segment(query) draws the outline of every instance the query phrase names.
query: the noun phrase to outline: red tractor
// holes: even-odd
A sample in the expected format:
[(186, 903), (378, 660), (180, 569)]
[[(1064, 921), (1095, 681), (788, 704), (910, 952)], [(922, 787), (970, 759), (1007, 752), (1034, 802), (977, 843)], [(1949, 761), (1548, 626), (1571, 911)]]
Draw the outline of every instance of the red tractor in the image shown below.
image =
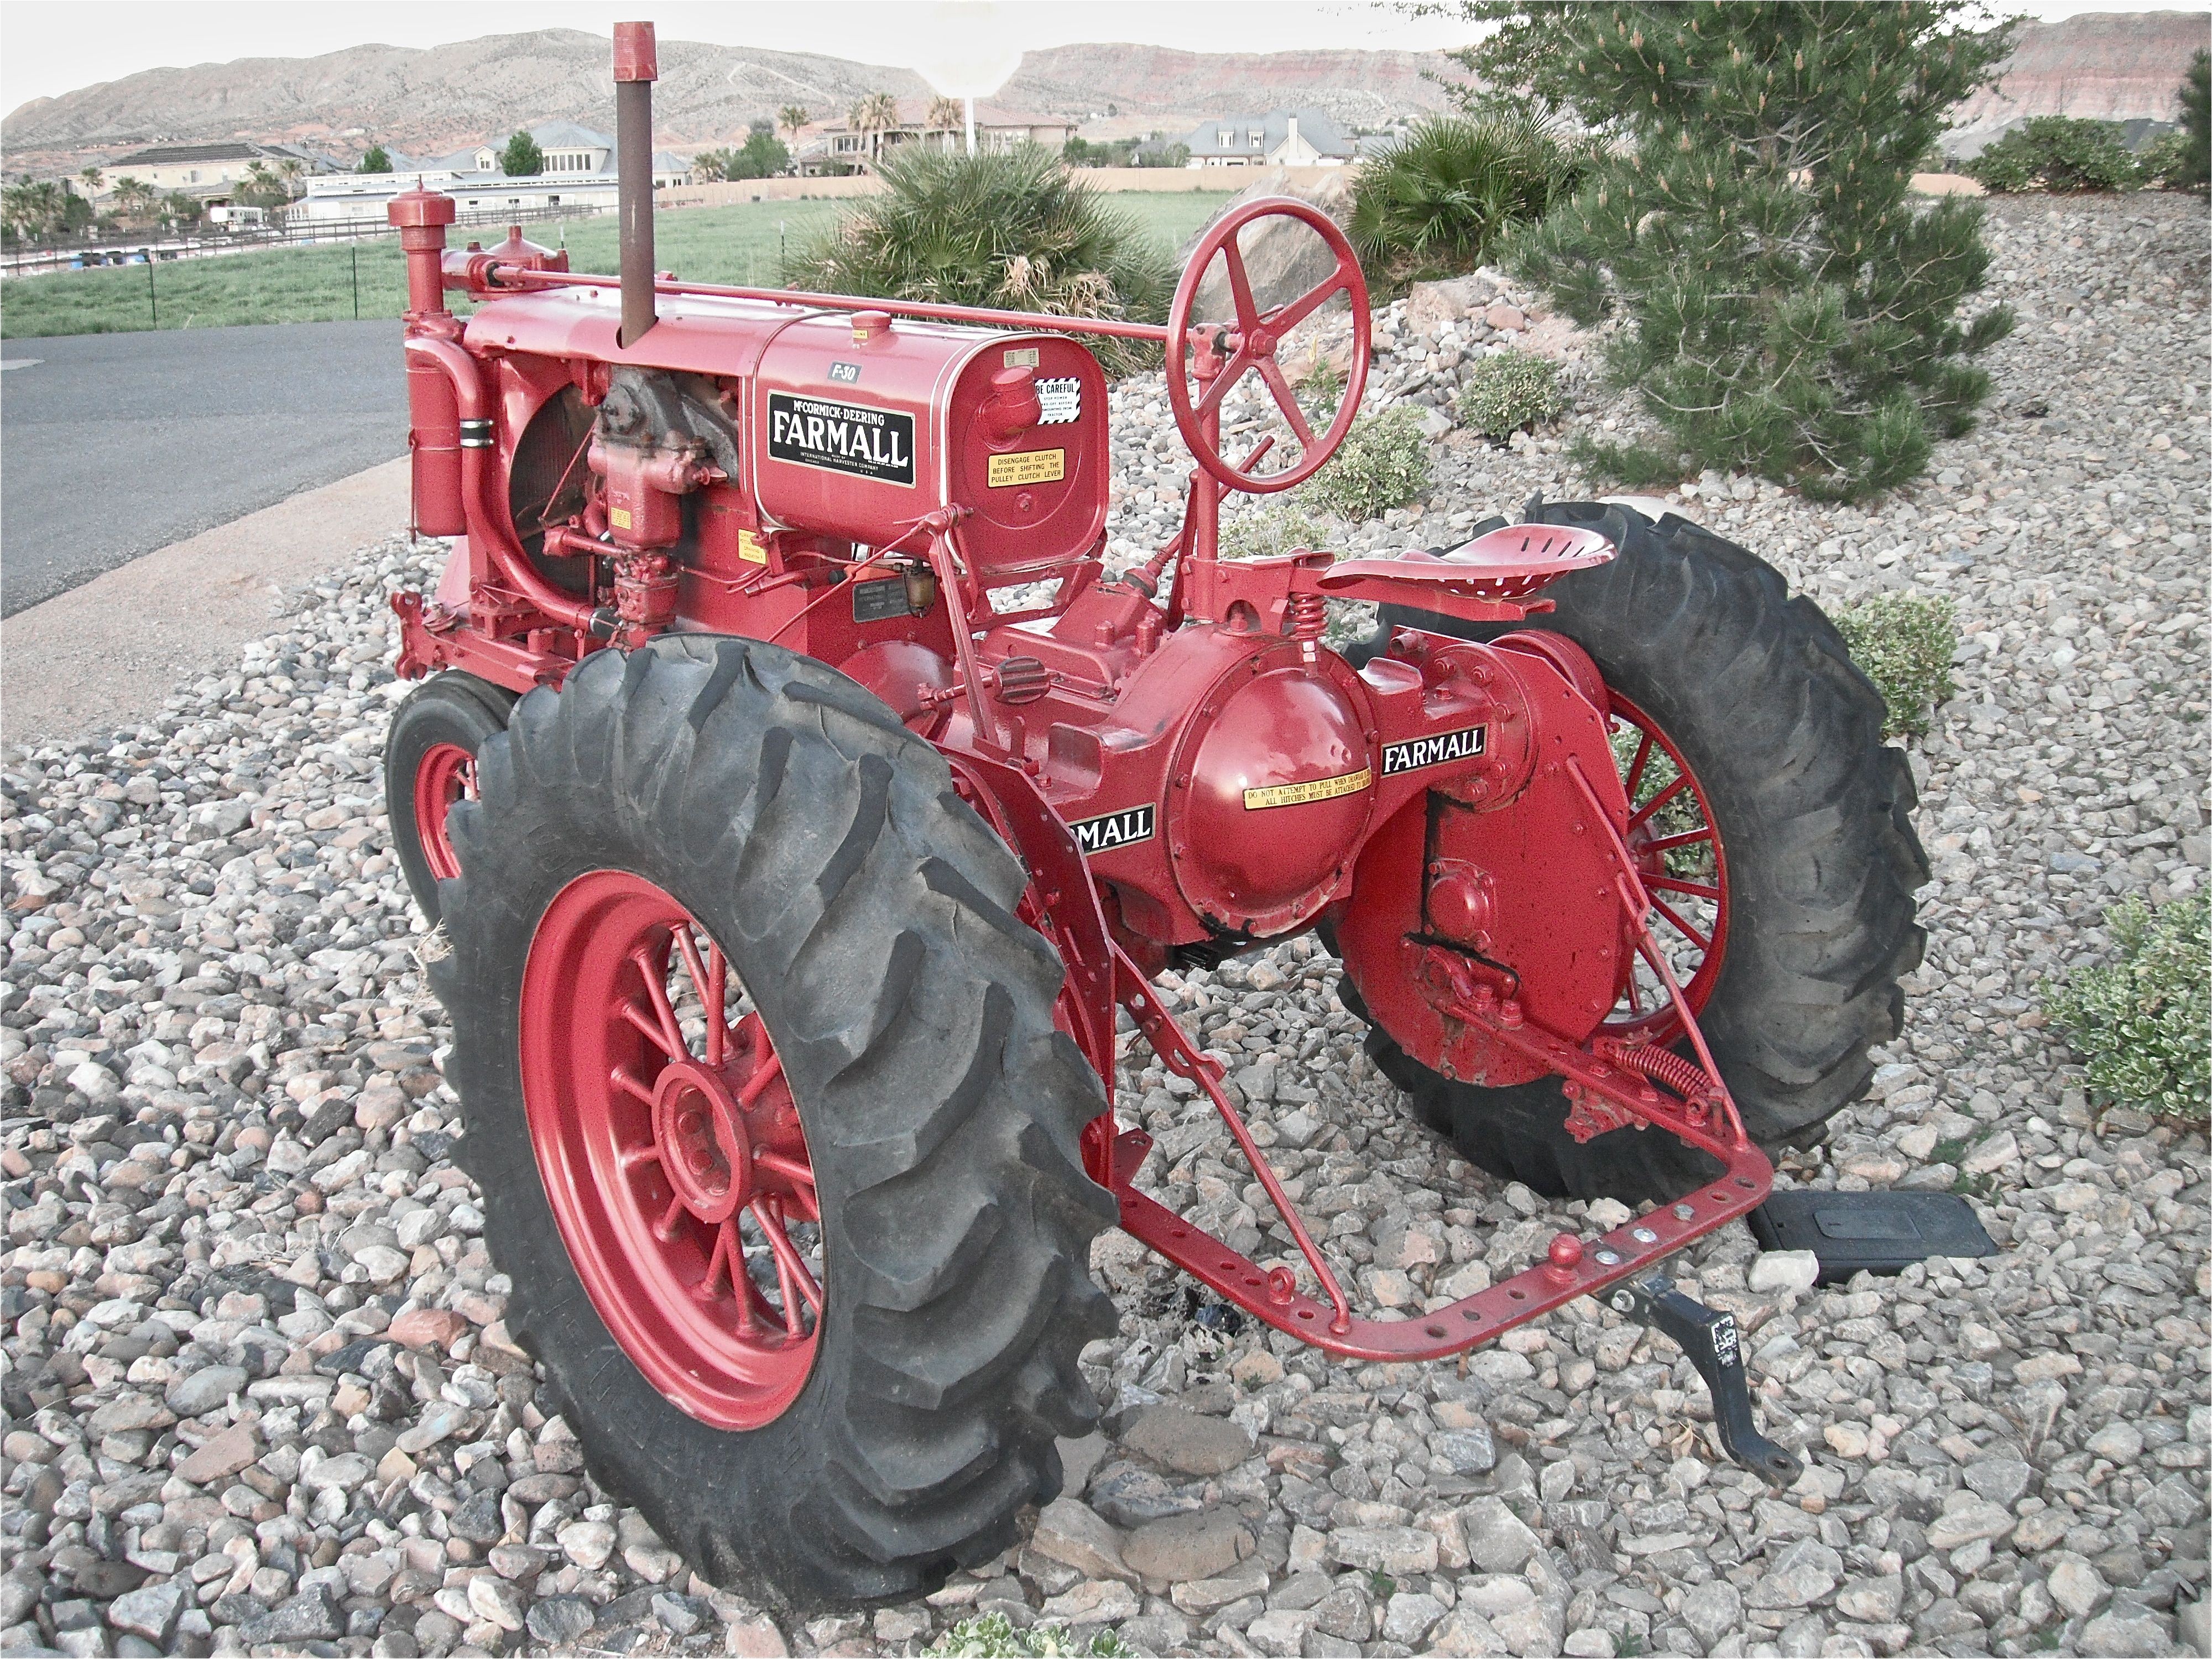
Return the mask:
[[(1021, 1508), (1059, 1490), (1055, 1437), (1085, 1433), (1100, 1410), (1077, 1355), (1116, 1321), (1087, 1266), (1092, 1235), (1115, 1223), (1252, 1317), (1344, 1358), (1407, 1361), (1450, 1356), (1593, 1293), (1680, 1339), (1708, 1379), (1726, 1448), (1770, 1477), (1796, 1465), (1751, 1425), (1733, 1322), (1671, 1291), (1654, 1265), (1766, 1196), (1770, 1148), (1807, 1139), (1863, 1088), (1920, 948), (1911, 773), (1880, 738), (1883, 708), (1821, 613), (1753, 556), (1684, 520), (1601, 503), (1543, 506), (1455, 547), (1376, 558), (1218, 556), (1224, 495), (1288, 489), (1327, 463), (1358, 408), (1370, 349), (1362, 275), (1337, 227), (1296, 201), (1245, 205), (1206, 234), (1162, 325), (680, 283), (652, 270), (649, 25), (621, 25), (615, 48), (623, 229), (620, 279), (584, 275), (526, 240), (447, 252), (453, 203), (420, 188), (400, 196), (416, 528), (461, 539), (434, 594), (399, 594), (401, 674), (426, 679), (392, 723), (387, 796), (410, 884), (451, 947), (434, 970), (511, 1329), (542, 1361), (599, 1474), (715, 1581), (743, 1580), (799, 1607), (911, 1595), (1008, 1546)], [(1653, 1204), (1472, 1297), (1364, 1316), (1151, 977), (1312, 930), (1329, 944), (1377, 1065), (1476, 1165), (1547, 1193)], [(1254, 1261), (1138, 1190), (1151, 1139), (1113, 1109), (1117, 1014), (1212, 1102), (1281, 1217)], [(1146, 562), (1108, 574), (1109, 385), (1085, 335), (1159, 347), (1175, 422), (1195, 459), (1181, 531)], [(1329, 274), (1294, 297), (1262, 303), (1239, 234), (1267, 220), (1299, 220), (1326, 246)], [(1285, 340), (1335, 301), (1352, 353), (1334, 416), (1307, 410), (1280, 365)], [(1322, 642), (1331, 601), (1379, 602), (1384, 625), (1352, 653)], [(1281, 433), (1231, 456), (1223, 417), (1260, 399)], [(1231, 317), (1199, 319), (1202, 281), (1218, 270)]]

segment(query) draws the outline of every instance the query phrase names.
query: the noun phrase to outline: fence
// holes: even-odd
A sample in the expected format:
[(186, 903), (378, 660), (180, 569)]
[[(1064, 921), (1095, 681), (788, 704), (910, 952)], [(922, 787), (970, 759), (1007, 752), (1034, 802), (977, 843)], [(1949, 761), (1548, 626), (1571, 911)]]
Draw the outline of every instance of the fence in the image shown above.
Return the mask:
[[(111, 254), (127, 263), (201, 258), (269, 248), (376, 240), (397, 234), (395, 228), (380, 221), (362, 220), (255, 228), (213, 236), (131, 239), (115, 237), (91, 239), (80, 242), (11, 250), (0, 257), (0, 278), (70, 270), (79, 262), (112, 264)], [(456, 227), (501, 226), (597, 216), (603, 210), (596, 204), (582, 204), (550, 209), (514, 209), (459, 213)]]

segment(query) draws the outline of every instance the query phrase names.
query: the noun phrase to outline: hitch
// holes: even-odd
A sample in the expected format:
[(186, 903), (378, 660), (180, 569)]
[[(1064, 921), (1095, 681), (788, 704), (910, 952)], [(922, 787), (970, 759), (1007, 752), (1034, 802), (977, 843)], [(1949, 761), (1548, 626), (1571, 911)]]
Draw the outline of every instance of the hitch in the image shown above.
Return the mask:
[(1656, 1273), (1620, 1282), (1607, 1297), (1613, 1310), (1672, 1339), (1692, 1361), (1707, 1385), (1721, 1441), (1729, 1455), (1741, 1467), (1778, 1485), (1789, 1485), (1802, 1471), (1802, 1460), (1759, 1433), (1754, 1425), (1741, 1358), (1740, 1334), (1733, 1315), (1706, 1307), (1677, 1289), (1671, 1279)]

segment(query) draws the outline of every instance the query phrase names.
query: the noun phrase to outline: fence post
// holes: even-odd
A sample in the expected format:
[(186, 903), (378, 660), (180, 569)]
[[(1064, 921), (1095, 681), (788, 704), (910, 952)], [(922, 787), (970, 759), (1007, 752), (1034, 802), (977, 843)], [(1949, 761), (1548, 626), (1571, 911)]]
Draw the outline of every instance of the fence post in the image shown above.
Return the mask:
[(148, 258), (149, 305), (153, 329), (158, 330), (158, 304), (155, 273), (155, 260), (150, 250)]
[(358, 263), (358, 239), (349, 240), (349, 249), (351, 255), (354, 317), (356, 321), (361, 317)]

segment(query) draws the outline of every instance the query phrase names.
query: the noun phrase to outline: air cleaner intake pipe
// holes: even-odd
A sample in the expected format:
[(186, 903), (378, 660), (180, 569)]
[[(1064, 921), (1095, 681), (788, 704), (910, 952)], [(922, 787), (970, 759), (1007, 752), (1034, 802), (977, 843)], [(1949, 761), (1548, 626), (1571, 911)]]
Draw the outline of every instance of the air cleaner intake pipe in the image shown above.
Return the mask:
[(622, 305), (619, 344), (630, 348), (655, 325), (653, 149), (652, 143), (652, 82), (657, 79), (657, 50), (653, 24), (649, 21), (616, 22), (614, 31), (619, 234), (619, 265)]

